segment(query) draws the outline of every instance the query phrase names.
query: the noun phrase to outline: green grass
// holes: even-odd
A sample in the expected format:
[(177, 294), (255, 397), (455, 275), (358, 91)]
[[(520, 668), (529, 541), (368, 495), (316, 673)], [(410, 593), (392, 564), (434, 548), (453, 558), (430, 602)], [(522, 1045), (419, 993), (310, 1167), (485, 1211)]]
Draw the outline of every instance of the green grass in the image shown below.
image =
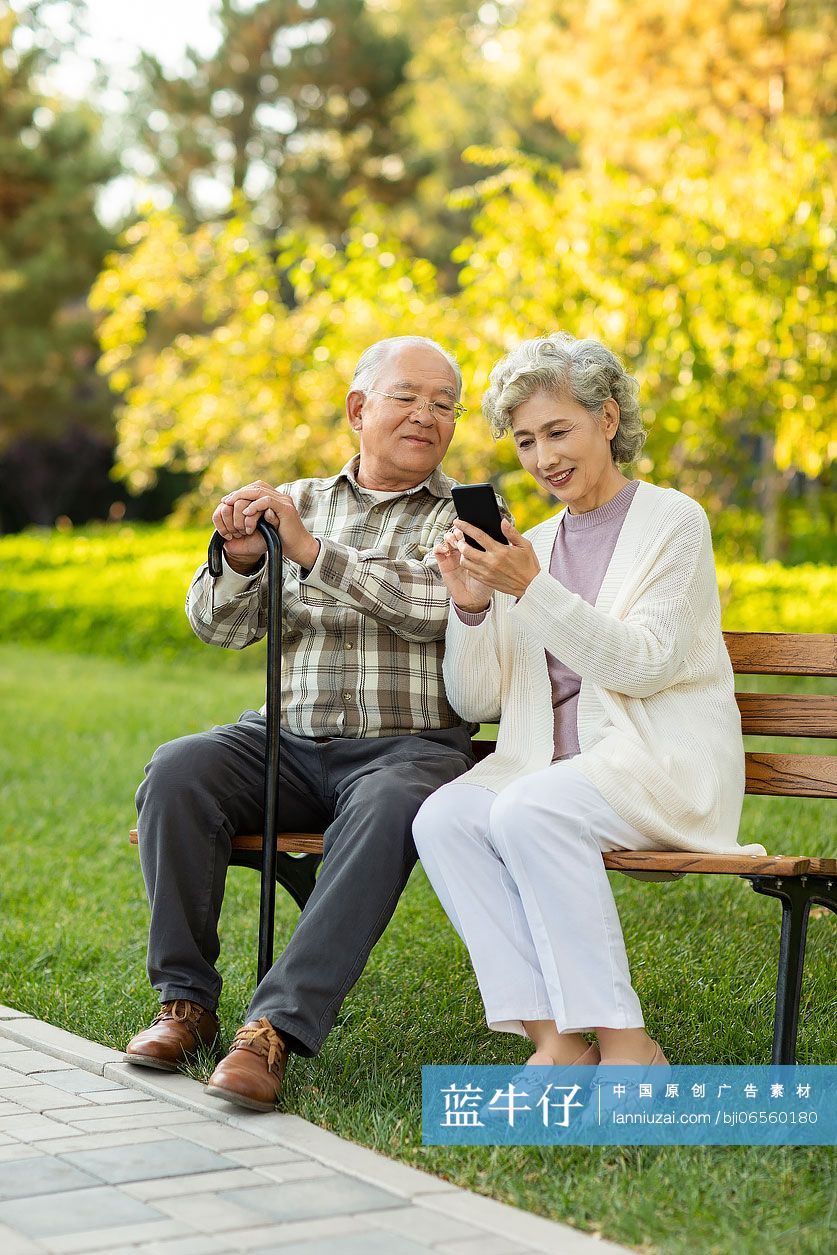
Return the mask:
[[(666, 1252), (824, 1252), (834, 1248), (834, 1150), (830, 1148), (433, 1148), (420, 1145), (420, 1066), (424, 1063), (509, 1063), (525, 1058), (526, 1042), (488, 1032), (467, 956), (419, 868), (318, 1060), (293, 1060), (284, 1091), (283, 1107), (347, 1137), (480, 1192), (644, 1250)], [(2, 644), (0, 670), (5, 716), (0, 726), (0, 1001), (117, 1048), (154, 1013), (155, 1000), (143, 973), (147, 908), (136, 852), (126, 841), (134, 816), (132, 800), (144, 763), (158, 742), (234, 718), (261, 699), (261, 676), (225, 671), (221, 651), (206, 651), (196, 663), (130, 663)], [(694, 877), (670, 886), (645, 885), (613, 876), (636, 984), (653, 1035), (659, 1037), (673, 1062), (763, 1062), (769, 1060), (779, 907), (736, 880)], [(254, 978), (258, 877), (242, 868), (231, 870), (222, 924), (222, 1028), (227, 1041), (243, 1017)], [(837, 941), (834, 916), (823, 914), (811, 922), (799, 1042), (800, 1062), (823, 1063), (837, 1059), (837, 1008), (834, 993)], [(751, 798), (746, 801), (742, 840), (760, 840), (773, 852), (835, 853), (834, 808), (825, 802)], [(277, 946), (293, 929), (297, 910), (283, 897), (277, 910)]]

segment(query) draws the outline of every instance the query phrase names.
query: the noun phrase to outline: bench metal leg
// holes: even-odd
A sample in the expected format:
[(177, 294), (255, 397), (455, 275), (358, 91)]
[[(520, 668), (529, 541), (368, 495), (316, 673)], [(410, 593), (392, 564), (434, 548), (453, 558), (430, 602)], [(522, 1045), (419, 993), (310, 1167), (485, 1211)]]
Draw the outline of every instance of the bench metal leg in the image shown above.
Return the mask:
[(772, 1060), (773, 1064), (794, 1064), (796, 1060), (796, 1043), (809, 909), (815, 901), (837, 913), (837, 882), (828, 877), (804, 876), (792, 878), (751, 876), (751, 884), (756, 892), (778, 898), (782, 905), (782, 917), (776, 995)]
[[(303, 854), (294, 856), (278, 850), (276, 856), (275, 879), (290, 895), (302, 911), (315, 886), (317, 869), (321, 860), (320, 854)], [(231, 859), (231, 865), (248, 867), (261, 872), (262, 856), (259, 851), (235, 853)]]

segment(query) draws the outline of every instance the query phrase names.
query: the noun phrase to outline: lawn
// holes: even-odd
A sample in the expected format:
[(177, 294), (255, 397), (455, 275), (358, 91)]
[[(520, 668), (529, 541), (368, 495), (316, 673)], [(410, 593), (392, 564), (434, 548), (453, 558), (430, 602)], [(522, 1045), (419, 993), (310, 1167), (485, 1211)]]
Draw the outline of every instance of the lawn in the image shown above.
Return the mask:
[[(488, 1032), (466, 954), (417, 868), (395, 915), (318, 1060), (295, 1060), (289, 1070), (283, 1106), (335, 1132), (490, 1196), (649, 1251), (824, 1252), (834, 1248), (834, 1150), (830, 1148), (433, 1148), (420, 1145), (420, 1069), (422, 1062), (518, 1062), (526, 1056), (526, 1042)], [(143, 974), (147, 908), (135, 850), (127, 844), (134, 788), (156, 743), (232, 718), (260, 701), (260, 675), (241, 671), (220, 651), (194, 662), (130, 662), (0, 644), (0, 676), (6, 716), (0, 725), (0, 1001), (117, 1048), (153, 1014), (155, 1000)], [(637, 988), (653, 1035), (659, 1037), (673, 1062), (763, 1062), (769, 1060), (779, 906), (737, 881), (695, 878), (670, 886), (642, 885), (617, 875), (614, 880)], [(222, 1028), (228, 1040), (242, 1019), (254, 977), (258, 877), (245, 869), (231, 870), (222, 924)], [(834, 917), (819, 912), (811, 924), (799, 1043), (800, 1062), (823, 1063), (837, 1060), (837, 1008), (834, 995), (837, 939)], [(773, 852), (835, 853), (834, 823), (826, 802), (750, 798), (745, 805), (743, 840), (760, 840)], [(279, 893), (277, 945), (293, 928), (297, 909)]]

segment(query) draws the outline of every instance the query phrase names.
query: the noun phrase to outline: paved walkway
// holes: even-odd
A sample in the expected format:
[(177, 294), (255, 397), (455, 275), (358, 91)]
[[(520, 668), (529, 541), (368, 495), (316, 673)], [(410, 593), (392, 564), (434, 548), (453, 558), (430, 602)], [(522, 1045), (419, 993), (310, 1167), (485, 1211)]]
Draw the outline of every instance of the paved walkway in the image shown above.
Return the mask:
[(147, 1255), (215, 1255), (241, 1251), (295, 1255), (507, 1255), (536, 1251), (559, 1255), (615, 1255), (624, 1249), (455, 1187), (446, 1181), (386, 1159), (292, 1115), (250, 1113), (206, 1097), (200, 1084), (184, 1076), (124, 1065), (121, 1054), (5, 1007), (0, 1007), (0, 1252), (5, 1255), (143, 1252)]

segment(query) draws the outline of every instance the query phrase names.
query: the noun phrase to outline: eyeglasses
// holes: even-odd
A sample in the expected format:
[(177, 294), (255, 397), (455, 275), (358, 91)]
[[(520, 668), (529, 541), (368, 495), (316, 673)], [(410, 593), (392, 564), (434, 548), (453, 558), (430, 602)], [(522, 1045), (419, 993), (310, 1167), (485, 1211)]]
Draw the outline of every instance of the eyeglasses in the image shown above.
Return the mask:
[(405, 414), (412, 413), (419, 413), (426, 407), (437, 422), (454, 423), (466, 412), (466, 406), (446, 400), (431, 401), (411, 394), (388, 394), (376, 389), (366, 388), (365, 392), (382, 396), (393, 401), (398, 409)]

